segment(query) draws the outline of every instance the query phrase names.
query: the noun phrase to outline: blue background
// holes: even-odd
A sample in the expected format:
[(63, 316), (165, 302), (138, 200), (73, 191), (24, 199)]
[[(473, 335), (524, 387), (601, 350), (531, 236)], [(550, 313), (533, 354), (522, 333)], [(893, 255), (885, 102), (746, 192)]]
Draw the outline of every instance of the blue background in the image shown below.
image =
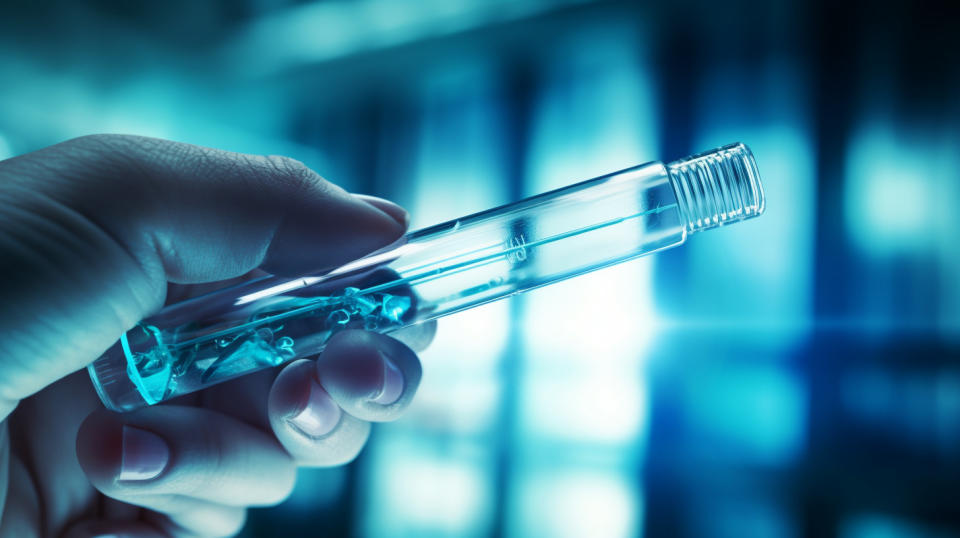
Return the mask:
[(402, 421), (377, 427), (365, 452), (347, 468), (301, 471), (296, 492), (284, 505), (252, 512), (245, 535), (467, 536), (936, 537), (960, 534), (960, 254), (956, 210), (960, 197), (960, 28), (957, 8), (928, 2), (665, 2), (649, 6), (619, 1), (465, 0), (295, 2), (267, 0), (135, 2), (12, 2), (0, 17), (0, 159), (94, 131), (137, 133), (245, 152), (294, 156), (350, 190), (393, 198), (410, 209), (417, 228), (642, 162), (671, 159), (739, 140), (753, 148), (767, 192), (767, 212), (762, 218), (689, 238), (683, 247), (444, 319), (433, 347), (422, 355), (426, 373), (417, 400)]

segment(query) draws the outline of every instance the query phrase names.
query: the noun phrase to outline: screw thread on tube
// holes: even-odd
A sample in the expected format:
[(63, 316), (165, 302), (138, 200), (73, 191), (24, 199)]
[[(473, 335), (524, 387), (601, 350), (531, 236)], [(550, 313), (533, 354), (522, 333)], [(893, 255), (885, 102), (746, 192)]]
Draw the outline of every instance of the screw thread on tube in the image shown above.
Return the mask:
[(669, 163), (667, 167), (684, 220), (687, 233), (705, 230), (759, 215), (764, 211), (765, 202), (758, 169), (751, 151), (743, 143), (736, 143)]

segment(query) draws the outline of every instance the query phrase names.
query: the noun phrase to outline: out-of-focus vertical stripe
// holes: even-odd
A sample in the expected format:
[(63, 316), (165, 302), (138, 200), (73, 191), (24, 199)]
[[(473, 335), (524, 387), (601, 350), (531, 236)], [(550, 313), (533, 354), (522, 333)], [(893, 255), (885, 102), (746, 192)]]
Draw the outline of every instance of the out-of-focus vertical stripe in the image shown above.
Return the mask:
[[(509, 507), (507, 527), (511, 535), (594, 536), (636, 536), (642, 526), (643, 495), (638, 482), (629, 479), (642, 459), (646, 441), (647, 399), (642, 359), (652, 333), (651, 259), (606, 269), (522, 297), (520, 326), (522, 346), (518, 406), (518, 433), (510, 452), (515, 455), (511, 481), (514, 504)], [(533, 194), (657, 158), (655, 106), (639, 39), (630, 27), (615, 27), (559, 38), (552, 43), (555, 52), (547, 62), (533, 114), (528, 193)]]
[(670, 301), (671, 320), (663, 341), (683, 354), (671, 353), (670, 368), (684, 372), (681, 391), (671, 386), (678, 407), (673, 414), (685, 423), (680, 449), (690, 457), (719, 461), (727, 459), (777, 466), (786, 465), (802, 454), (807, 428), (807, 397), (802, 381), (784, 360), (806, 338), (812, 328), (813, 244), (816, 219), (814, 157), (809, 141), (809, 97), (801, 70), (781, 58), (772, 57), (763, 62), (742, 65), (717, 62), (707, 72), (697, 91), (698, 134), (694, 138), (696, 148), (708, 148), (741, 140), (754, 151), (765, 189), (767, 212), (760, 219), (690, 237), (681, 254), (688, 269)]
[[(500, 301), (442, 320), (434, 343), (420, 356), (424, 364), (424, 376), (415, 401), (401, 422), (380, 426), (369, 447), (369, 463), (364, 474), (362, 527), (369, 536), (465, 536), (481, 534), (491, 525), (495, 450), (499, 433), (495, 422), (502, 390), (497, 368), (505, 343), (510, 322), (508, 305)], [(416, 159), (412, 184), (407, 186), (414, 229), (504, 203), (506, 195), (499, 144), (503, 127), (501, 103), (493, 75), (478, 63), (468, 63), (441, 71), (423, 86), (419, 100)]]
[(684, 283), (684, 321), (709, 330), (712, 324), (731, 330), (730, 334), (748, 335), (751, 344), (779, 352), (795, 346), (808, 334), (812, 323), (813, 249), (816, 203), (815, 158), (810, 141), (808, 84), (800, 69), (783, 58), (773, 57), (757, 65), (741, 66), (720, 63), (711, 69), (698, 89), (697, 117), (701, 130), (695, 138), (695, 148), (707, 148), (736, 141), (744, 142), (753, 150), (763, 181), (767, 210), (762, 218), (710, 232), (709, 237), (693, 235), (684, 247), (691, 267)]

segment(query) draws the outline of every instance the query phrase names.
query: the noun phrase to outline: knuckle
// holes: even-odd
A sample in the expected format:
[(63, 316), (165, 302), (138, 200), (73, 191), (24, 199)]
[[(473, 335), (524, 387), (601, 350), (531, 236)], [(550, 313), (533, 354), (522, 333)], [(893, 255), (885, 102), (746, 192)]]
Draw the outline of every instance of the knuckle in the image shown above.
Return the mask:
[(271, 155), (266, 157), (267, 162), (280, 174), (294, 178), (299, 178), (313, 173), (303, 162), (293, 158), (281, 155)]
[(295, 192), (315, 192), (318, 188), (323, 189), (326, 182), (320, 176), (301, 161), (286, 156), (272, 155), (265, 158), (268, 165), (272, 171), (276, 180), (282, 183), (289, 189)]
[(198, 465), (181, 466), (178, 470), (191, 475), (186, 487), (188, 491), (181, 492), (187, 494), (198, 494), (208, 491), (219, 491), (229, 488), (230, 467), (225, 460), (227, 447), (224, 446), (224, 442), (216, 428), (200, 428), (195, 438), (196, 446), (192, 448), (191, 452), (195, 452), (192, 459), (197, 459)]
[(186, 494), (199, 495), (207, 494), (211, 491), (232, 491), (242, 503), (259, 506), (267, 506), (280, 503), (292, 494), (296, 481), (296, 467), (292, 459), (285, 455), (283, 459), (272, 459), (267, 466), (269, 473), (259, 472), (252, 468), (239, 466), (238, 456), (229, 454), (236, 451), (223, 436), (208, 432), (202, 435), (200, 450), (204, 453), (202, 466), (198, 466), (199, 471), (190, 481), (190, 491)]
[[(109, 134), (92, 134), (76, 138), (56, 147), (67, 162), (82, 164), (87, 181), (96, 181), (109, 182), (112, 189), (123, 189), (123, 196), (137, 196), (145, 185), (144, 180), (152, 176), (151, 170), (174, 143), (163, 140), (133, 135)], [(136, 178), (137, 181), (117, 181), (113, 179), (119, 173), (129, 178)]]

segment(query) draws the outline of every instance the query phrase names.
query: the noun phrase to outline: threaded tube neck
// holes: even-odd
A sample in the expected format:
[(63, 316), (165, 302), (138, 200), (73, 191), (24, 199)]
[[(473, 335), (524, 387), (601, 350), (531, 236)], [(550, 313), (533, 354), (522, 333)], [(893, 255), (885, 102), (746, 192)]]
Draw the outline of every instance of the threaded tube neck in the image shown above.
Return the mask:
[(755, 161), (751, 151), (743, 143), (735, 143), (669, 163), (667, 166), (688, 233), (709, 229), (760, 215), (764, 210), (764, 195)]

